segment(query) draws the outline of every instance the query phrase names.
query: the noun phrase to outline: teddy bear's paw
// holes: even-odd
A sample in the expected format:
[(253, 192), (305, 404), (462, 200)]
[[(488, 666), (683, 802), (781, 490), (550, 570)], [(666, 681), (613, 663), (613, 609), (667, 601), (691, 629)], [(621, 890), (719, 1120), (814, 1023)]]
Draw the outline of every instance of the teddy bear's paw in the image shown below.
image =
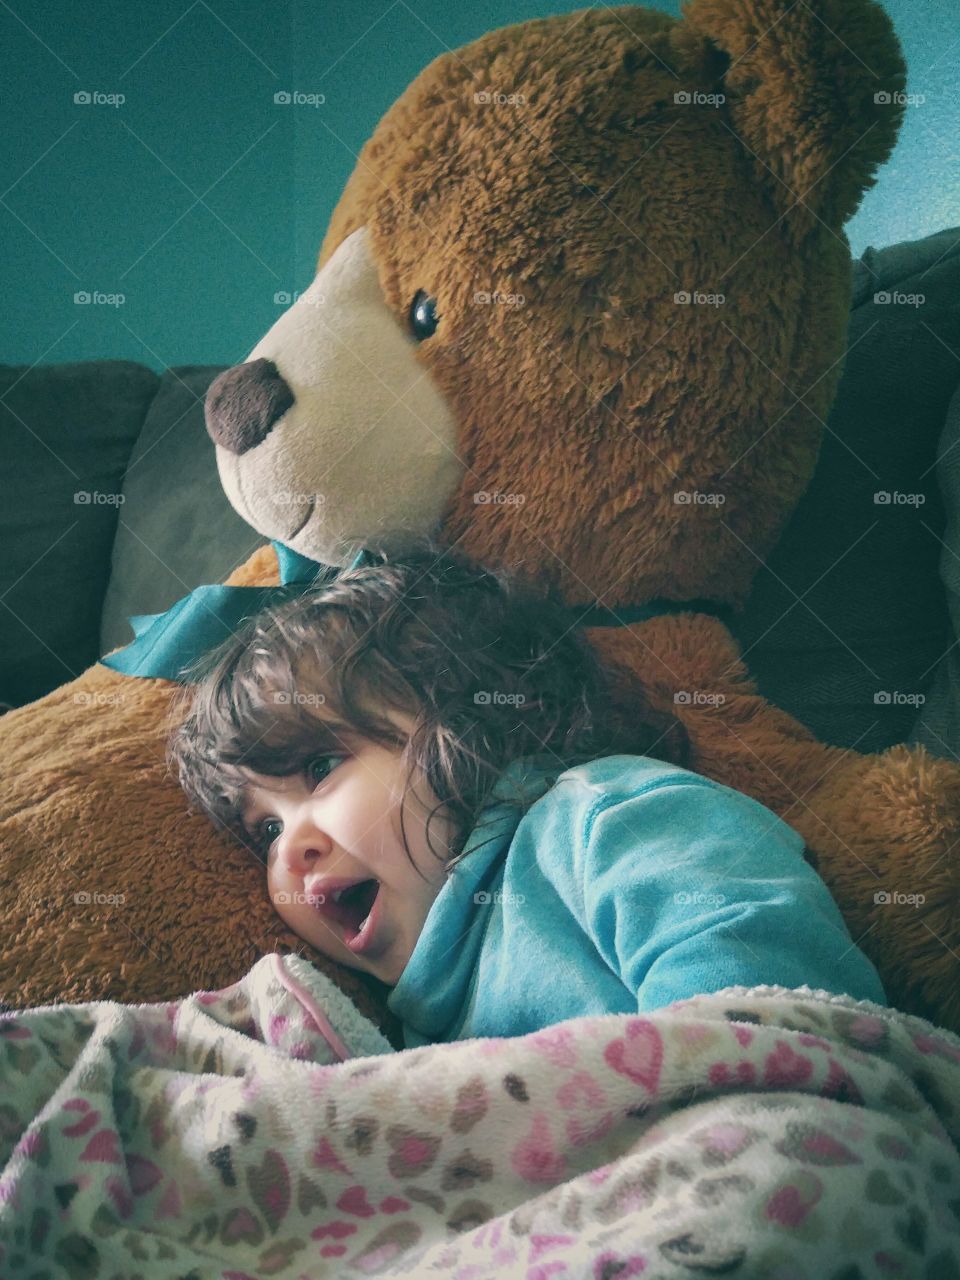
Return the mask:
[(960, 935), (960, 765), (931, 756), (922, 746), (899, 745), (871, 757), (848, 752), (804, 798), (804, 806), (788, 819), (818, 851), (818, 871), (833, 893), (854, 940), (860, 942), (879, 970), (891, 1004), (926, 1017), (933, 1010), (940, 1024), (960, 1032), (960, 988), (956, 980)]

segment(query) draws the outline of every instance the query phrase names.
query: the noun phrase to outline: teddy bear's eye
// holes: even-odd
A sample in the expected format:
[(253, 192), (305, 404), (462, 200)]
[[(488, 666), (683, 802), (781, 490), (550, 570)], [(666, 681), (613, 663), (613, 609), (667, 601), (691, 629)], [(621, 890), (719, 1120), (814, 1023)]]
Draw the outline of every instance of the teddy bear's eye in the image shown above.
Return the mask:
[(432, 336), (436, 331), (440, 317), (436, 309), (436, 299), (428, 294), (423, 290), (418, 290), (414, 297), (410, 310), (410, 327), (415, 338), (420, 342)]

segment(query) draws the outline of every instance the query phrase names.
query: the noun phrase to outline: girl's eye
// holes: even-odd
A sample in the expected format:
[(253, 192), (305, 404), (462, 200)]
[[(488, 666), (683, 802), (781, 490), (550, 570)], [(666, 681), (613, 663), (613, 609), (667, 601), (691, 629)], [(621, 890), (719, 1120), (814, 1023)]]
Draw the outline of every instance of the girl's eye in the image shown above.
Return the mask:
[[(279, 836), (283, 824), (277, 819), (266, 819), (260, 826), (260, 835), (262, 845), (268, 850), (269, 848)], [(275, 834), (269, 833), (272, 826), (278, 828)]]
[[(308, 779), (318, 785), (329, 775), (325, 772), (322, 777), (315, 777), (314, 772), (316, 766), (323, 767), (326, 761), (341, 761), (347, 758), (345, 756), (333, 755), (326, 755), (315, 758), (307, 763), (305, 773)], [(335, 765), (328, 772), (333, 772)]]
[[(348, 758), (342, 755), (323, 755), (310, 760), (304, 767), (303, 771), (304, 775), (312, 784), (320, 785), (336, 766), (327, 770), (325, 766), (327, 761), (341, 761)], [(282, 821), (275, 818), (266, 818), (258, 826), (259, 848), (264, 855), (268, 854), (271, 848), (282, 832)], [(316, 776), (317, 766), (322, 772), (322, 776)]]

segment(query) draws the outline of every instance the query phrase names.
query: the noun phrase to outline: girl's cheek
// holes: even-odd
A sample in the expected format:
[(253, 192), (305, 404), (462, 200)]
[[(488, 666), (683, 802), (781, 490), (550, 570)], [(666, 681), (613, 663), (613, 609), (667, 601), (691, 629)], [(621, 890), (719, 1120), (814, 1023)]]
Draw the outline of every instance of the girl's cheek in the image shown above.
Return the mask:
[[(286, 896), (282, 894), (283, 886), (279, 881), (275, 871), (272, 869), (267, 872), (266, 879), (268, 896), (275, 910), (282, 914), (288, 908)], [(277, 901), (278, 894), (282, 896), (280, 902)]]

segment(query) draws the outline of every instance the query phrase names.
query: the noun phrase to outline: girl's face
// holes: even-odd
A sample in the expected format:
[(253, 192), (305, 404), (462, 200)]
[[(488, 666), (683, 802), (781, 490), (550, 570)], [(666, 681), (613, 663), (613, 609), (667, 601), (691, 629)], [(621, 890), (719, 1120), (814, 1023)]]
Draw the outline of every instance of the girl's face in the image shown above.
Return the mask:
[[(368, 972), (390, 986), (396, 985), (411, 955), (430, 908), (444, 882), (444, 863), (428, 849), (425, 832), (426, 818), (438, 800), (421, 775), (415, 775), (405, 798), (402, 793), (407, 767), (400, 764), (401, 750), (360, 739), (338, 755), (317, 755), (302, 773), (279, 779), (244, 770), (250, 781), (244, 791), (243, 821), (259, 849), (266, 852), (268, 890), (277, 913), (294, 932), (333, 960)], [(442, 812), (431, 823), (430, 834), (435, 850), (447, 856), (453, 826)], [(337, 889), (358, 881), (374, 881), (344, 895), (338, 904), (333, 897)], [(390, 717), (406, 734), (412, 730), (415, 721), (396, 713)], [(410, 852), (423, 876), (416, 873), (404, 848), (400, 824), (401, 811)], [(357, 937), (362, 920), (368, 916), (366, 926)]]

